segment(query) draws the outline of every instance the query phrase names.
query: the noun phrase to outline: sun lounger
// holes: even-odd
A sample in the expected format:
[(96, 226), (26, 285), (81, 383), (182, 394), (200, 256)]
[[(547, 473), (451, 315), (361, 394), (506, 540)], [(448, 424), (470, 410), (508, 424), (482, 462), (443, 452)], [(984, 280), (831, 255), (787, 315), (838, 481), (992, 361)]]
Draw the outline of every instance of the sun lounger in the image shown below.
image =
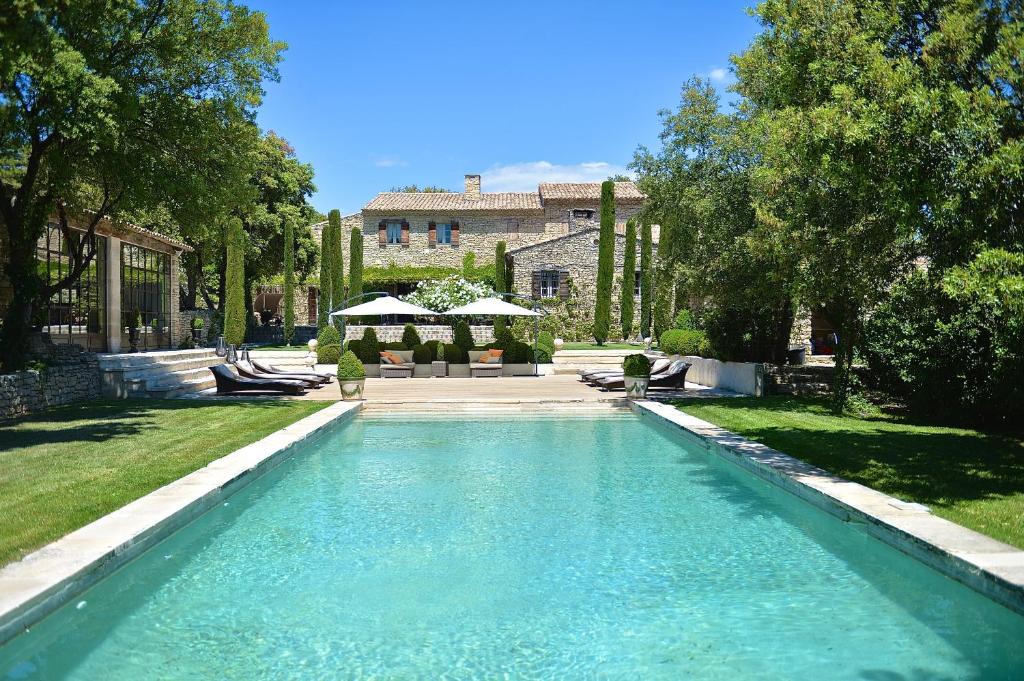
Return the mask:
[[(600, 379), (613, 378), (620, 378), (624, 375), (621, 368), (617, 370), (607, 370), (587, 372), (581, 375), (581, 380), (595, 386)], [(665, 358), (660, 358), (653, 361), (651, 365), (651, 377), (659, 375), (669, 369), (672, 364), (672, 360)]]
[(319, 379), (321, 383), (325, 384), (330, 383), (333, 374), (312, 371), (296, 370), (292, 371), (279, 369), (271, 365), (262, 363), (256, 360), (249, 359), (251, 365), (258, 371), (265, 374), (280, 375), (295, 375), (299, 376)]
[(215, 377), (217, 394), (228, 394), (258, 392), (265, 393), (269, 392), (293, 395), (301, 395), (305, 393), (305, 386), (300, 382), (284, 380), (260, 380), (236, 376), (226, 364), (221, 364), (208, 367)]
[[(667, 370), (659, 374), (651, 376), (647, 388), (667, 388), (678, 389), (684, 387), (686, 374), (691, 365), (683, 360), (675, 360)], [(624, 389), (624, 376), (619, 376), (603, 378), (597, 382), (596, 386), (606, 390)]]
[(300, 382), (309, 388), (319, 388), (321, 385), (320, 378), (309, 376), (304, 377), (298, 374), (270, 374), (258, 371), (251, 363), (243, 360), (236, 360), (234, 365), (239, 374), (246, 378), (261, 380), (284, 380)]

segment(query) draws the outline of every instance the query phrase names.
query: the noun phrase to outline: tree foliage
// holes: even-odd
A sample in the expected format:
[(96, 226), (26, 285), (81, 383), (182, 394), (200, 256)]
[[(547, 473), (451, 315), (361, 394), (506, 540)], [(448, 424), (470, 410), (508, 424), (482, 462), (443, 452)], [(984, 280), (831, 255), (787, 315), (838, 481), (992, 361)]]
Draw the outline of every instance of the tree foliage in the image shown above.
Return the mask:
[(244, 298), (245, 236), (240, 218), (232, 217), (227, 219), (227, 257), (227, 294), (224, 316), (224, 334), (226, 343), (240, 345), (244, 342), (247, 325), (247, 316)]
[(649, 221), (643, 220), (641, 224), (641, 250), (640, 254), (641, 272), (640, 334), (642, 338), (651, 338), (652, 320), (652, 290), (654, 281), (653, 274), (653, 256), (652, 229)]
[[(496, 244), (495, 253), (495, 268), (494, 283), (496, 291), (501, 292), (505, 292), (509, 291), (509, 283), (506, 279), (506, 241), (500, 241)], [(494, 332), (496, 336), (506, 329), (506, 319), (504, 315), (495, 316), (494, 323)]]
[(632, 334), (634, 318), (634, 309), (636, 274), (636, 220), (632, 217), (626, 224), (624, 245), (623, 270), (621, 289), (620, 315), (623, 339), (628, 339)]
[(333, 268), (331, 261), (333, 251), (331, 247), (333, 226), (330, 221), (323, 228), (321, 235), (319, 287), (318, 310), (318, 325), (321, 329), (329, 323), (329, 313), (332, 309), (331, 302), (331, 297), (333, 289), (332, 282)]
[(360, 227), (353, 227), (351, 231), (349, 256), (350, 260), (349, 273), (349, 285), (348, 296), (353, 299), (363, 293), (363, 236)]
[(264, 16), (237, 4), (215, 0), (113, 0), (101, 6), (77, 3), (6, 3), (0, 29), (0, 219), (6, 244), (2, 275), (11, 282), (14, 295), (4, 318), (0, 356), (4, 369), (18, 368), (23, 363), (33, 306), (78, 277), (90, 263), (82, 251), (73, 254), (73, 265), (62, 281), (43, 283), (35, 266), (35, 245), (52, 213), (65, 223), (70, 215), (84, 215), (86, 231), (91, 234), (102, 215), (120, 216), (125, 210), (171, 206), (182, 231), (203, 232), (248, 194), (245, 184), (247, 158), (256, 138), (253, 116), (263, 94), (262, 80), (274, 80), (282, 44), (270, 40)]
[(601, 186), (599, 250), (593, 333), (596, 342), (600, 345), (607, 340), (610, 328), (611, 302), (615, 261), (615, 184), (611, 181), (604, 181)]
[(294, 220), (290, 218), (285, 218), (284, 231), (284, 321), (283, 332), (285, 343), (290, 345), (293, 337), (295, 328), (294, 309)]
[[(330, 282), (330, 288), (331, 310), (336, 309), (342, 305), (345, 299), (344, 262), (342, 243), (341, 215), (339, 209), (332, 209), (329, 214), (330, 238), (329, 246), (331, 251), (329, 260), (331, 269)], [(334, 321), (340, 329), (343, 322), (340, 317), (336, 317)]]

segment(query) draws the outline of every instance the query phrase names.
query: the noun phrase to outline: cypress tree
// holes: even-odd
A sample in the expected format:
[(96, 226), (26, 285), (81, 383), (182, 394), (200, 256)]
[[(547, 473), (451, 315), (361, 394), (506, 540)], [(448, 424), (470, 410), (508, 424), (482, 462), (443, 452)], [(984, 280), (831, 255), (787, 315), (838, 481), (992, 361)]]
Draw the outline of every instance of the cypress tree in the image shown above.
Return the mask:
[(601, 188), (601, 208), (598, 268), (597, 276), (593, 334), (598, 345), (603, 345), (609, 336), (611, 304), (614, 270), (615, 222), (615, 204), (614, 189), (615, 185), (613, 181), (604, 181)]
[(351, 231), (350, 244), (349, 289), (348, 294), (349, 298), (360, 295), (362, 291), (363, 255), (363, 237), (360, 227), (353, 227)]
[(295, 328), (294, 317), (294, 232), (295, 226), (293, 218), (286, 216), (284, 224), (284, 324), (283, 331), (285, 343), (290, 346), (293, 337)]
[(332, 251), (330, 247), (331, 239), (330, 240), (331, 226), (329, 222), (322, 230), (322, 237), (320, 255), (319, 293), (318, 306), (318, 328), (322, 329), (328, 322), (331, 302), (330, 298), (332, 293), (331, 278), (332, 268), (330, 262)]
[(246, 313), (244, 291), (244, 257), (245, 239), (241, 220), (235, 216), (228, 219), (226, 230), (226, 296), (224, 318), (224, 335), (227, 343), (238, 345), (244, 343), (246, 328)]
[[(505, 261), (506, 241), (500, 241), (496, 244), (495, 255), (495, 287), (498, 292), (503, 293), (508, 291), (506, 278), (505, 265)], [(500, 315), (494, 318), (494, 332), (496, 337), (505, 330), (506, 324), (506, 316)], [(500, 296), (503, 300), (506, 296)]]
[(621, 298), (621, 312), (620, 316), (623, 339), (628, 339), (632, 333), (634, 316), (634, 298), (636, 274), (636, 220), (632, 218), (627, 221), (625, 232), (624, 257)]
[(641, 302), (640, 335), (644, 338), (651, 337), (652, 313), (652, 299), (653, 279), (652, 260), (653, 256), (652, 233), (650, 224), (645, 220), (641, 226)]
[[(345, 299), (344, 274), (344, 257), (341, 242), (342, 237), (341, 216), (339, 209), (332, 209), (329, 214), (329, 225), (331, 229), (331, 238), (330, 242), (331, 252), (330, 264), (332, 269), (331, 274), (331, 310), (340, 307)], [(341, 330), (342, 319), (336, 317), (334, 321), (336, 326)]]

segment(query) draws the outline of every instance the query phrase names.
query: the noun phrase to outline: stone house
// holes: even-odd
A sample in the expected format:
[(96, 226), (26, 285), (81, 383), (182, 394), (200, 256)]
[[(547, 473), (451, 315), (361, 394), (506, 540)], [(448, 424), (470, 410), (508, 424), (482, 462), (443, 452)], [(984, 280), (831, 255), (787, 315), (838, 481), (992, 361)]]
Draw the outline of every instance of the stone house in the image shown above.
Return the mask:
[[(139, 340), (141, 349), (175, 348), (188, 331), (179, 322), (179, 258), (181, 253), (192, 250), (189, 246), (174, 239), (134, 225), (105, 218), (98, 222), (93, 236), (82, 245), (90, 215), (69, 219), (68, 235), (61, 229), (56, 216), (52, 216), (36, 247), (39, 272), (50, 282), (59, 282), (69, 270), (71, 263), (70, 249), (81, 246), (84, 254), (92, 256), (92, 260), (79, 277), (60, 289), (43, 305), (37, 305), (33, 312), (33, 330), (46, 334), (54, 344), (77, 344), (91, 351), (116, 353), (129, 348), (128, 326), (132, 317), (140, 317), (143, 330)], [(11, 284), (0, 270), (0, 315), (4, 314), (14, 293)], [(0, 238), (0, 255), (6, 246)]]

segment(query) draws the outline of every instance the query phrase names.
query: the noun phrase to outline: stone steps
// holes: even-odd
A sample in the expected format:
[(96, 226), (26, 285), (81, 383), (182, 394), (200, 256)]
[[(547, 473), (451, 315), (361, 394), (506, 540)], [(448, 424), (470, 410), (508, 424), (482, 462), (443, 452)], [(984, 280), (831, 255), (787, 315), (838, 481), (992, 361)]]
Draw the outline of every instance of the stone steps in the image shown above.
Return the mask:
[(121, 398), (134, 397), (175, 397), (208, 389), (216, 384), (209, 367), (225, 363), (225, 358), (217, 356), (213, 348), (119, 355), (103, 355), (100, 361), (104, 396)]

